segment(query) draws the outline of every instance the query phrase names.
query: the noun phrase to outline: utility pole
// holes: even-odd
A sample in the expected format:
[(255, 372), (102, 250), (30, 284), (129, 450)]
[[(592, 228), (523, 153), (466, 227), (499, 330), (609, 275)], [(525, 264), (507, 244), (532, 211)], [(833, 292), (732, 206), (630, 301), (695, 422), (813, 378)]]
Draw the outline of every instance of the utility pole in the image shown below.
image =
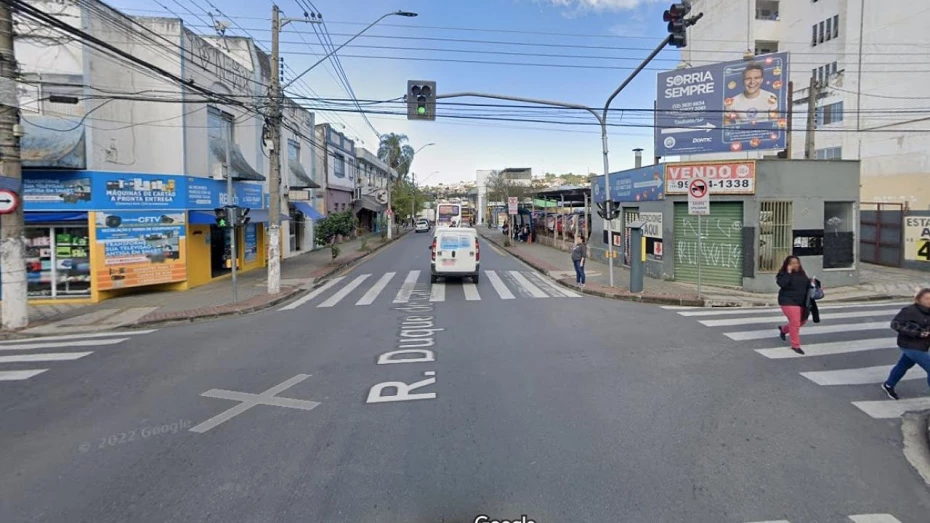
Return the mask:
[[(19, 136), (19, 119), (18, 98), (15, 81), (17, 68), (14, 52), (13, 12), (9, 3), (0, 2), (0, 176), (17, 185), (16, 192), (21, 194), (22, 176)], [(27, 292), (23, 210), (21, 202), (15, 211), (0, 218), (0, 265), (2, 269), (2, 327), (6, 330), (23, 328), (28, 325)]]
[(238, 255), (237, 237), (236, 233), (238, 224), (238, 202), (235, 201), (235, 196), (232, 178), (231, 159), (232, 133), (233, 120), (229, 120), (226, 135), (226, 172), (227, 208), (237, 215), (230, 222), (231, 226), (227, 231), (230, 248), (231, 264), (231, 275), (233, 302), (238, 303), (237, 287)]
[(281, 279), (280, 256), (280, 205), (281, 197), (280, 193), (281, 167), (281, 127), (282, 104), (280, 84), (280, 67), (279, 34), (281, 29), (279, 8), (272, 4), (272, 48), (270, 90), (271, 102), (270, 113), (266, 118), (266, 128), (271, 144), (269, 154), (270, 164), (269, 187), (269, 232), (268, 243), (267, 292), (272, 295), (280, 292)]
[(821, 85), (813, 74), (810, 80), (805, 140), (805, 159), (815, 159), (815, 143), (817, 98), (819, 97)]

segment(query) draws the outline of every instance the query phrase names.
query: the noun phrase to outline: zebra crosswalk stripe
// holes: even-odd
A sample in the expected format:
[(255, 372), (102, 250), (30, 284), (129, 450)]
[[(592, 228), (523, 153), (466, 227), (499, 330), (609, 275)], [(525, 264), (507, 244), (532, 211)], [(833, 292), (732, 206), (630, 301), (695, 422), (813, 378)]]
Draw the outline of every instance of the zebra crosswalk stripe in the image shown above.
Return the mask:
[(357, 306), (363, 306), (372, 304), (395, 276), (397, 272), (388, 272), (383, 275), (356, 303)]
[(531, 296), (534, 298), (548, 298), (548, 295), (538, 287), (531, 282), (522, 274), (518, 271), (508, 271), (509, 276), (522, 288)]
[[(155, 332), (158, 329), (148, 329), (144, 330), (137, 330), (114, 332), (103, 332), (81, 333), (62, 335), (48, 336), (44, 336), (34, 339), (43, 342), (50, 341), (77, 340), (90, 339), (117, 336), (138, 336)], [(0, 346), (27, 341), (23, 339), (17, 340), (8, 340), (0, 341)]]
[(401, 288), (396, 295), (393, 301), (396, 304), (403, 304), (408, 303), (410, 299), (421, 271), (417, 270), (411, 270), (408, 274)]
[(87, 352), (61, 353), (51, 353), (29, 354), (6, 356), (0, 356), (0, 364), (5, 363), (42, 362), (49, 361), (66, 361), (79, 359), (85, 356), (92, 354), (92, 350)]
[(848, 518), (854, 523), (901, 523), (901, 521), (889, 514), (863, 514), (861, 515), (852, 515)]
[[(681, 306), (667, 306), (662, 309), (681, 311), (676, 313), (684, 317), (704, 316), (745, 315), (769, 313), (781, 313), (781, 308), (762, 307), (751, 307), (739, 308), (727, 307), (709, 308)], [(857, 304), (835, 305), (819, 307), (820, 312), (830, 312), (838, 310), (866, 308), (873, 308), (877, 306), (884, 306), (897, 308), (896, 310), (909, 304), (906, 303), (871, 303), (869, 304)]]
[(466, 301), (477, 301), (481, 300), (476, 284), (472, 282), (463, 282), (463, 289), (465, 296)]
[[(46, 342), (47, 338), (38, 338), (36, 342), (30, 342), (15, 344), (8, 344), (0, 345), (0, 351), (12, 350), (29, 350), (51, 348), (61, 347), (63, 344), (59, 342)], [(72, 347), (98, 346), (113, 345), (123, 342), (129, 339), (127, 336), (122, 338), (117, 338), (97, 340), (93, 339), (68, 341), (65, 345)]]
[[(801, 375), (819, 385), (825, 386), (852, 385), (881, 384), (889, 377), (890, 365), (881, 365), (869, 367), (844, 369), (827, 371), (801, 372)], [(919, 372), (911, 372), (903, 377), (902, 380), (911, 380), (926, 379)]]
[(892, 337), (870, 339), (820, 343), (816, 344), (805, 344), (803, 348), (806, 354), (800, 355), (783, 347), (767, 349), (755, 349), (757, 353), (771, 359), (808, 358), (815, 356), (822, 356), (860, 352), (879, 349), (896, 347), (896, 338)]
[(26, 380), (40, 374), (45, 372), (50, 369), (33, 369), (31, 370), (4, 371), (0, 371), (0, 381), (19, 381)]
[(318, 305), (319, 308), (331, 308), (337, 304), (370, 277), (370, 274), (365, 274), (356, 278), (337, 292), (324, 302)]
[(515, 296), (510, 291), (501, 279), (499, 275), (493, 270), (486, 270), (485, 273), (492, 286), (501, 299), (515, 299)]
[(311, 292), (305, 296), (279, 309), (279, 311), (293, 310), (314, 299), (342, 281), (345, 277), (338, 277), (325, 283), (325, 284)]
[(556, 295), (561, 296), (575, 298), (580, 297), (580, 295), (569, 290), (561, 287), (540, 275), (536, 274), (529, 274), (533, 278), (539, 286)]
[(871, 401), (864, 401), (852, 402), (852, 404), (870, 416), (877, 419), (891, 419), (898, 418), (909, 412), (930, 409), (930, 397), (918, 397), (914, 398), (903, 398), (899, 400)]
[(429, 302), (444, 302), (446, 295), (446, 283), (433, 283), (431, 287), (430, 298)]
[[(715, 320), (703, 320), (698, 322), (708, 327), (745, 325), (770, 323), (773, 324), (784, 324), (786, 320), (783, 314), (769, 316), (744, 318), (735, 318)], [(849, 312), (834, 314), (821, 314), (821, 321), (871, 317), (881, 315), (888, 315), (892, 316), (898, 312), (900, 308), (871, 311)]]
[[(804, 335), (811, 335), (844, 332), (875, 330), (888, 327), (889, 321), (883, 321), (881, 322), (873, 322), (854, 324), (824, 325), (809, 327), (804, 327), (802, 331)], [(725, 333), (724, 335), (735, 341), (743, 341), (769, 338), (773, 336), (774, 328), (768, 328), (763, 330), (759, 330)]]

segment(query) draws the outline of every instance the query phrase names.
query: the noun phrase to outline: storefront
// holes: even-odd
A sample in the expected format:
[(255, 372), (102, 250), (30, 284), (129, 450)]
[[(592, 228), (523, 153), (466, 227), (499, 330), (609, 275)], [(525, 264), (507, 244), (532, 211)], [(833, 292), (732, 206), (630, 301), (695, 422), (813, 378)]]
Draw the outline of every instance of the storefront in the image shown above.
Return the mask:
[[(169, 175), (144, 175), (127, 173), (78, 171), (25, 171), (23, 185), (28, 293), (33, 300), (58, 300), (65, 299), (95, 302), (140, 287), (159, 290), (185, 290), (225, 276), (231, 269), (230, 238), (226, 230), (216, 229), (213, 209), (227, 204), (226, 183), (218, 180)], [(245, 271), (266, 265), (264, 225), (269, 220), (261, 183), (235, 182), (233, 203), (250, 209), (251, 223), (237, 231), (238, 267)]]

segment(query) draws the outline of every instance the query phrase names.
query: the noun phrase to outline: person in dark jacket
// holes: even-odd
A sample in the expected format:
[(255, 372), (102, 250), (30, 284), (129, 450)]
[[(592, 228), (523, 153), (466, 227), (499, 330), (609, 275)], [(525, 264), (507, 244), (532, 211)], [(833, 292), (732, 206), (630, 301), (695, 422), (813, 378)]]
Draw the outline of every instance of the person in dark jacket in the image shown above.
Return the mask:
[(809, 295), (810, 279), (806, 274), (798, 258), (794, 255), (786, 257), (776, 277), (776, 282), (779, 288), (778, 303), (787, 320), (787, 324), (778, 327), (779, 336), (785, 341), (787, 334), (790, 339), (792, 351), (804, 355), (800, 341), (800, 328), (805, 324), (810, 313), (808, 297)]
[(585, 285), (585, 274), (584, 265), (586, 257), (586, 246), (581, 236), (576, 236), (575, 241), (576, 242), (571, 253), (571, 257), (576, 275), (576, 285), (583, 289)]
[(928, 384), (930, 384), (930, 328), (930, 288), (922, 288), (915, 297), (915, 303), (904, 308), (898, 313), (891, 323), (891, 328), (898, 332), (897, 343), (901, 353), (900, 359), (892, 369), (888, 378), (881, 386), (883, 390), (891, 399), (898, 400), (899, 397), (895, 390), (896, 385), (915, 364), (920, 366), (928, 373)]

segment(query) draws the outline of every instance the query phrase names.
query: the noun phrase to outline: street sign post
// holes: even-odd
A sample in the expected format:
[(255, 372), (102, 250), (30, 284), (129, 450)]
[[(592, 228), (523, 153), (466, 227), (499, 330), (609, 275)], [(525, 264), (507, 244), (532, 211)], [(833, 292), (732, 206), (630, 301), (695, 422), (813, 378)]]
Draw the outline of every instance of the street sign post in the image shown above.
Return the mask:
[(8, 189), (0, 189), (0, 215), (9, 214), (13, 213), (18, 209), (20, 201), (17, 193)]
[(697, 215), (697, 294), (700, 299), (702, 292), (702, 243), (701, 216), (710, 214), (710, 207), (709, 187), (707, 182), (702, 179), (693, 179), (689, 182), (688, 189), (688, 199), (689, 215)]
[(514, 215), (518, 214), (518, 197), (508, 197), (508, 215)]

